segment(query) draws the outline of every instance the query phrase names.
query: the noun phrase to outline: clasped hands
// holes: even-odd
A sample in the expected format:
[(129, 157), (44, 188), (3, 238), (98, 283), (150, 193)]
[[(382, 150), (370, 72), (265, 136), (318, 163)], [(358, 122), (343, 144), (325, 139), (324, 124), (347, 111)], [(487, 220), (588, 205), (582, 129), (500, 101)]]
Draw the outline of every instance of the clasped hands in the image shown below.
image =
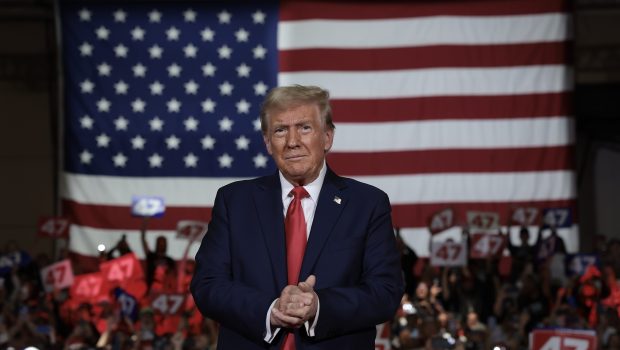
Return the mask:
[(284, 288), (271, 311), (270, 322), (273, 327), (295, 328), (299, 328), (307, 321), (311, 320), (316, 316), (318, 303), (318, 297), (314, 290), (316, 279), (315, 275), (310, 275), (306, 280), (301, 282), (297, 285), (289, 285)]

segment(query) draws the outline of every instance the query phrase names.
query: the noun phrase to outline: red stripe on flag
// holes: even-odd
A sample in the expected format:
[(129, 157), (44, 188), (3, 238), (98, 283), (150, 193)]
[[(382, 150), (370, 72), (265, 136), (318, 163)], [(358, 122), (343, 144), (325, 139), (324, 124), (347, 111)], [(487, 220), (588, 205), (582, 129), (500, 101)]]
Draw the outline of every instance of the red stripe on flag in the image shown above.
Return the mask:
[(313, 49), (283, 50), (279, 52), (279, 67), (282, 72), (323, 70), (328, 71), (361, 71), (453, 67), (488, 67), (521, 66), (551, 64), (564, 64), (567, 60), (567, 43), (563, 42), (495, 45), (431, 46), (394, 48), (352, 49)]
[(461, 149), (389, 152), (340, 153), (336, 152), (328, 154), (328, 161), (335, 171), (342, 175), (355, 176), (399, 174), (448, 173), (542, 171), (572, 169), (574, 165), (573, 154), (573, 148), (569, 146), (552, 147), (503, 149)]
[(455, 224), (461, 226), (466, 224), (466, 211), (490, 211), (500, 213), (500, 225), (507, 225), (509, 219), (512, 214), (513, 210), (519, 207), (534, 207), (539, 209), (539, 212), (546, 208), (570, 207), (572, 211), (573, 222), (577, 223), (576, 202), (573, 200), (562, 200), (558, 201), (517, 202), (491, 203), (452, 203), (430, 204), (418, 204), (396, 205), (392, 204), (392, 215), (395, 227), (427, 227), (430, 217), (441, 210), (448, 208), (452, 208), (455, 213)]
[(506, 95), (494, 96), (443, 96), (412, 98), (401, 98), (374, 100), (332, 100), (331, 103), (335, 122), (366, 122), (447, 119), (499, 119), (544, 117), (555, 116), (566, 116), (572, 113), (568, 102), (572, 94), (568, 93), (552, 93), (548, 94)]
[[(131, 215), (131, 210), (129, 206), (117, 206), (105, 205), (83, 204), (73, 201), (64, 199), (62, 202), (63, 213), (72, 220), (74, 224), (96, 228), (125, 230), (139, 230), (142, 222), (142, 218)], [(211, 208), (207, 207), (167, 207), (164, 217), (158, 218), (152, 218), (149, 222), (149, 230), (175, 230), (178, 221), (183, 220), (196, 220), (208, 222), (211, 216)]]
[(565, 12), (569, 10), (567, 2), (562, 0), (532, 1), (513, 0), (509, 1), (490, 1), (486, 0), (470, 1), (451, 1), (441, 2), (433, 1), (416, 3), (405, 1), (395, 2), (375, 1), (359, 2), (352, 5), (346, 2), (337, 3), (326, 1), (309, 1), (285, 0), (281, 2), (280, 15), (280, 20), (329, 19), (349, 19), (353, 20), (368, 19), (395, 18), (437, 16), (492, 16), (530, 14), (556, 12)]

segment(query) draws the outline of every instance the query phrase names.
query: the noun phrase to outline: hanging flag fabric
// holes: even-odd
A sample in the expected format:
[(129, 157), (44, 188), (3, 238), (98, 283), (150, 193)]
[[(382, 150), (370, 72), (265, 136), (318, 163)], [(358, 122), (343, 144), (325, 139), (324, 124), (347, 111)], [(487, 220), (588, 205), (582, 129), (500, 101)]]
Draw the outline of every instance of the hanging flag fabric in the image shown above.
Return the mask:
[[(168, 236), (170, 254), (179, 259), (188, 242), (174, 237), (179, 220), (208, 221), (217, 188), (231, 181), (273, 173), (276, 168), (264, 148), (258, 118), (260, 103), (268, 89), (278, 85), (301, 84), (320, 85), (331, 92), (336, 127), (335, 142), (327, 160), (335, 171), (382, 188), (391, 198), (394, 222), (406, 236), (428, 235), (428, 218), (449, 206), (461, 214), (469, 210), (498, 212), (504, 225), (515, 208), (574, 208), (575, 196), (573, 161), (574, 127), (569, 104), (572, 88), (567, 57), (570, 19), (564, 1), (548, 0), (535, 2), (510, 1), (428, 2), (339, 2), (287, 1), (278, 3), (178, 2), (61, 2), (60, 11), (64, 82), (64, 159), (61, 194), (63, 213), (72, 220), (70, 249), (79, 255), (94, 256), (99, 242), (111, 247), (124, 233), (137, 233), (141, 222), (130, 213), (132, 196), (157, 196), (166, 200), (165, 216), (149, 221), (149, 230)], [(130, 246), (141, 256), (139, 234), (129, 234)]]

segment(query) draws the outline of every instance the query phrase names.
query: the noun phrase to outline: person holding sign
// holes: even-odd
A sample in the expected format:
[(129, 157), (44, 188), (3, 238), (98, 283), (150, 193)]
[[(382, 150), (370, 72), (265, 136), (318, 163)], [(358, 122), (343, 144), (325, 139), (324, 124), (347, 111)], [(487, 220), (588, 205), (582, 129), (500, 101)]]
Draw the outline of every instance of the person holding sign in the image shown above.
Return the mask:
[(264, 142), (279, 170), (274, 174), (256, 179), (236, 182), (220, 188), (216, 196), (208, 230), (196, 255), (196, 269), (190, 289), (202, 314), (221, 323), (217, 349), (374, 349), (375, 325), (391, 319), (399, 305), (404, 290), (399, 257), (392, 226), (390, 202), (385, 193), (369, 185), (338, 176), (326, 165), (325, 156), (333, 144), (334, 131), (327, 91), (316, 86), (296, 86), (274, 88), (266, 97), (260, 115)]
[(146, 259), (146, 282), (149, 290), (154, 289), (160, 291), (168, 287), (172, 289), (176, 287), (176, 263), (171, 257), (167, 255), (167, 240), (165, 236), (158, 236), (156, 240), (156, 244), (154, 252), (151, 250), (146, 240), (146, 232), (149, 218), (144, 216), (141, 229), (141, 239), (142, 245)]

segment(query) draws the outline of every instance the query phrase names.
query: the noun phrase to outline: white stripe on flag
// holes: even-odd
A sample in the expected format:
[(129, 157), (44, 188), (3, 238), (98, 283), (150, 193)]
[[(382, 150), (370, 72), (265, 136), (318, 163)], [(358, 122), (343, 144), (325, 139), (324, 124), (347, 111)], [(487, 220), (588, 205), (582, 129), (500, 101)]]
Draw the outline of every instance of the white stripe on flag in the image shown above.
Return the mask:
[[(360, 176), (354, 178), (380, 188), (388, 194), (392, 204), (459, 202), (502, 202), (571, 199), (575, 197), (574, 176), (573, 171), (553, 171), (497, 173), (453, 173), (379, 176)], [(192, 178), (130, 178), (65, 174), (65, 183), (69, 184), (62, 197), (84, 204), (130, 206), (132, 195), (150, 194), (164, 197), (167, 206), (186, 206), (205, 207), (212, 206), (218, 187), (236, 179), (223, 179), (219, 185), (212, 180), (204, 180)]]
[(278, 49), (283, 50), (318, 48), (372, 48), (405, 47), (435, 45), (469, 45), (527, 43), (563, 41), (567, 39), (567, 24), (568, 18), (564, 13), (499, 16), (440, 16), (377, 20), (304, 20), (280, 22), (278, 28)]
[(338, 123), (334, 139), (333, 152), (372, 152), (445, 149), (479, 149), (537, 147), (546, 146), (561, 146), (573, 144), (574, 140), (573, 129), (573, 119), (566, 117), (551, 117), (547, 118), (528, 118), (493, 120), (438, 120), (412, 121), (377, 123)]
[(278, 74), (278, 82), (280, 86), (296, 84), (321, 86), (329, 90), (332, 99), (372, 99), (406, 97), (444, 96), (459, 95), (504, 95), (563, 92), (571, 89), (570, 71), (563, 65), (538, 65), (532, 66), (489, 68), (443, 68), (379, 71), (325, 71), (283, 72)]
[[(108, 250), (115, 245), (121, 238), (125, 233), (128, 244), (139, 259), (144, 259), (145, 255), (142, 248), (142, 244), (140, 238), (140, 231), (132, 230), (123, 230), (99, 229), (85, 226), (71, 225), (70, 234), (70, 250), (83, 255), (92, 256), (97, 254), (97, 248), (99, 244), (104, 244)], [(187, 247), (189, 240), (181, 238), (176, 238), (176, 232), (163, 230), (148, 230), (146, 236), (147, 242), (150, 247), (155, 247), (157, 237), (161, 235), (166, 237), (168, 241), (168, 253), (174, 260), (180, 260)], [(199, 242), (194, 242), (190, 248), (188, 254), (189, 258), (193, 259), (199, 247)]]

